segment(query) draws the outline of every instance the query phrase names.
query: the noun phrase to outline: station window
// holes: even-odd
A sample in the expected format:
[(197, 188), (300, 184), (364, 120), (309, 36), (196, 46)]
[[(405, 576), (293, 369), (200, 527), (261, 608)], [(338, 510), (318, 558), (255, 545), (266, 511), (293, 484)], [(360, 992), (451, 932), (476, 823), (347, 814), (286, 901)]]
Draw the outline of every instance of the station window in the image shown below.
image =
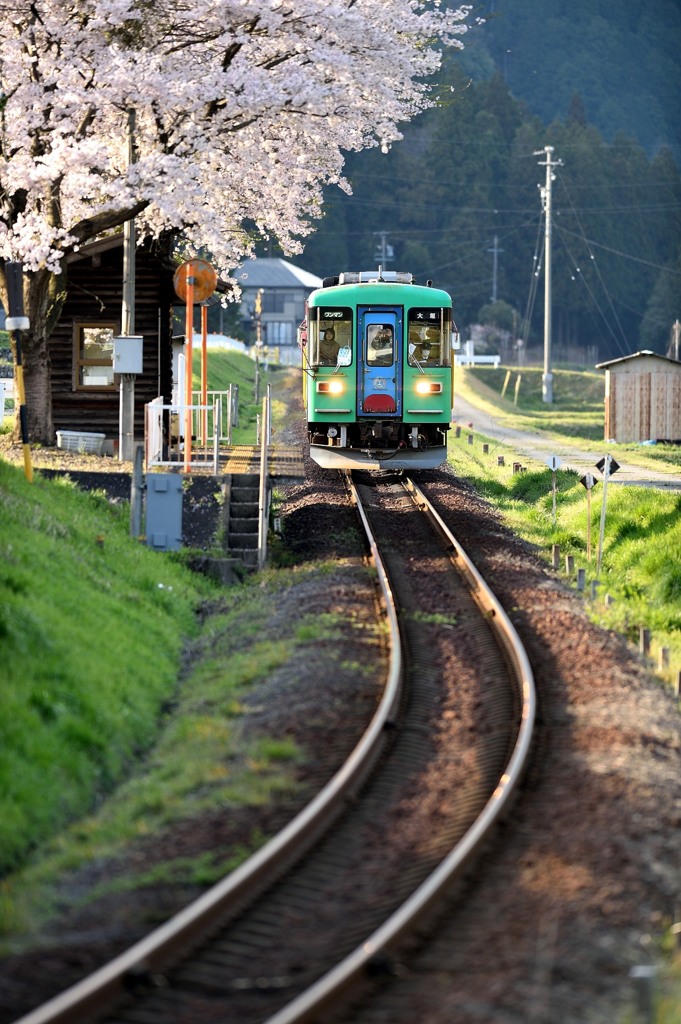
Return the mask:
[(101, 323), (94, 324), (78, 323), (74, 325), (74, 373), (76, 389), (114, 389), (113, 341), (118, 329), (118, 325)]
[(447, 308), (411, 308), (408, 317), (408, 360), (410, 365), (447, 366), (451, 364), (451, 310)]
[(352, 310), (347, 307), (318, 307), (309, 310), (308, 325), (308, 357), (311, 365), (336, 365), (338, 360), (338, 353), (341, 348), (352, 348)]

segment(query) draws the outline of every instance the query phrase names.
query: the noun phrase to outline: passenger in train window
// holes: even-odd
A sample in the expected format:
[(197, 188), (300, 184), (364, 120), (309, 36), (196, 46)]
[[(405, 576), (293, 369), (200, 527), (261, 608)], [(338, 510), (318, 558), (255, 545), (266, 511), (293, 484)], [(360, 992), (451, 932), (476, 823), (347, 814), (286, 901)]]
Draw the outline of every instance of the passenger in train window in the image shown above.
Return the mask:
[(427, 363), (432, 366), (439, 365), (441, 360), (440, 330), (437, 328), (430, 327), (426, 329), (423, 346), (424, 358)]

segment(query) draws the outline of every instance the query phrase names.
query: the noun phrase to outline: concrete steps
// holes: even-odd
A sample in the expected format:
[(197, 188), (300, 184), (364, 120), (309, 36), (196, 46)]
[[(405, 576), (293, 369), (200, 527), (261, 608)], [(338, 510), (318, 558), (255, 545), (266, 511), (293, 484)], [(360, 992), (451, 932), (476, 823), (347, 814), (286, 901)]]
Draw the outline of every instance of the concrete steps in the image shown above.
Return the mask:
[(246, 568), (257, 568), (258, 560), (259, 510), (259, 486), (260, 482), (258, 474), (231, 474), (227, 481), (224, 511), (224, 527), (226, 552), (230, 558), (238, 558)]

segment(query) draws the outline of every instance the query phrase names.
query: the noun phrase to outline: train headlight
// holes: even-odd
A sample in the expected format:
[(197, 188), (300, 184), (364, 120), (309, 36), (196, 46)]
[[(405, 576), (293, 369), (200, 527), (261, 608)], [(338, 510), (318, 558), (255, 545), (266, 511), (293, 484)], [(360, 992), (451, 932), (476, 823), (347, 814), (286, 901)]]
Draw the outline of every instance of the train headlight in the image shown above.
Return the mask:
[(417, 394), (423, 395), (438, 394), (442, 392), (442, 383), (421, 378), (417, 382), (415, 388)]
[(321, 394), (339, 395), (343, 393), (345, 389), (345, 384), (340, 378), (333, 378), (325, 381), (318, 381), (316, 387), (317, 392)]

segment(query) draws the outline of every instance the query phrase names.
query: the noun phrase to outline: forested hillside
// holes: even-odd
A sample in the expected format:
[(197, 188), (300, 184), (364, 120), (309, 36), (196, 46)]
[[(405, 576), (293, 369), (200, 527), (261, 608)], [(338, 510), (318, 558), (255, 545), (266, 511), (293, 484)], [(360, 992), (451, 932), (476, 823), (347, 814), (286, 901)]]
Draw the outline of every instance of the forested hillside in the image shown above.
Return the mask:
[(650, 156), (664, 145), (672, 147), (677, 162), (681, 164), (681, 134), (678, 115), (681, 98), (681, 63), (678, 52), (681, 41), (681, 3), (677, 0), (626, 0), (620, 4), (608, 0), (491, 0), (489, 23), (473, 33), (475, 49), (488, 53), (504, 76), (513, 94), (524, 101), (546, 124), (567, 112), (574, 93), (579, 92), (587, 120), (596, 126), (608, 142), (619, 132), (635, 137)]
[[(404, 140), (385, 154), (377, 150), (349, 156), (346, 169), (354, 191), (351, 197), (329, 190), (320, 229), (306, 243), (301, 265), (320, 276), (375, 266), (409, 270), (421, 280), (430, 279), (453, 293), (459, 326), (492, 320), (531, 344), (540, 343), (543, 329), (543, 212), (539, 186), (545, 183), (544, 146), (554, 146), (554, 159), (561, 161), (553, 187), (553, 318), (556, 343), (598, 347), (598, 359), (614, 358), (642, 347), (667, 352), (673, 321), (681, 316), (681, 175), (671, 147), (676, 129), (672, 91), (679, 78), (679, 67), (669, 68), (673, 29), (681, 15), (678, 0), (630, 0), (622, 7), (597, 0), (497, 0), (495, 17), (472, 33), (466, 50), (447, 59), (438, 81), (439, 106), (404, 128)], [(641, 120), (636, 113), (649, 91), (657, 97)], [(645, 124), (647, 134), (636, 139), (636, 128)]]

